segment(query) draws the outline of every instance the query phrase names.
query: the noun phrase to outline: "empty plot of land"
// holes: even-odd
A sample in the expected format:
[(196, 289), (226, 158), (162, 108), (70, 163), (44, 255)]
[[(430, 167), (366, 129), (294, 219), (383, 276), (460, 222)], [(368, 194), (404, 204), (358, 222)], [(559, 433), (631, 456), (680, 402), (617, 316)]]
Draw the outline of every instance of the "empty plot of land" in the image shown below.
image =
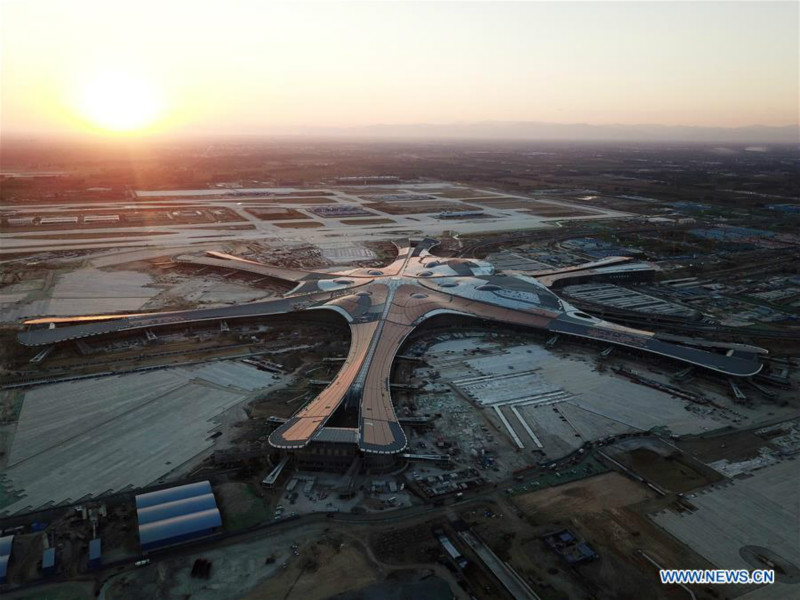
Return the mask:
[(10, 293), (25, 293), (42, 289), (45, 282), (44, 278), (35, 278), (33, 279), (26, 279), (3, 287), (0, 291), (0, 298), (3, 294)]
[(750, 431), (738, 431), (723, 435), (711, 437), (685, 438), (679, 441), (676, 445), (684, 451), (704, 462), (709, 463), (722, 460), (741, 461), (758, 457), (762, 448), (773, 447), (763, 438)]
[[(132, 600), (151, 600), (155, 598), (190, 598), (194, 600), (216, 600), (220, 598), (235, 598), (244, 600), (285, 598), (311, 600), (318, 600), (335, 597), (339, 593), (354, 590), (379, 580), (382, 575), (365, 553), (362, 544), (349, 538), (336, 537), (335, 543), (323, 533), (323, 525), (285, 531), (277, 531), (264, 538), (244, 543), (203, 549), (202, 554), (165, 556), (160, 563), (114, 575), (104, 585), (102, 597)], [(195, 578), (190, 575), (194, 561), (201, 556), (213, 562), (212, 581)], [(289, 545), (299, 543), (298, 558), (293, 555)], [(269, 565), (264, 563), (267, 557), (273, 558)], [(169, 572), (169, 577), (164, 577), (163, 572)]]
[(664, 489), (674, 492), (683, 493), (720, 481), (724, 478), (710, 468), (690, 460), (665, 444), (651, 440), (642, 440), (632, 439), (624, 442), (606, 450), (606, 454), (628, 467), (649, 481)]
[(8, 514), (54, 502), (75, 501), (85, 496), (149, 484), (210, 448), (214, 442), (209, 438), (223, 412), (250, 398), (254, 391), (281, 384), (271, 375), (237, 362), (221, 362), (197, 367), (180, 368), (59, 384), (34, 388), (26, 394), (4, 474), (6, 485), (22, 498), (0, 510)]
[(542, 518), (552, 517), (558, 519), (567, 514), (600, 512), (637, 503), (656, 495), (647, 488), (617, 473), (608, 473), (602, 475), (514, 497), (513, 502), (527, 515)]
[(49, 294), (50, 298), (43, 298), (21, 305), (3, 304), (0, 310), (0, 320), (12, 321), (35, 316), (57, 316), (138, 310), (161, 290), (149, 286), (152, 280), (147, 274), (129, 271), (106, 272), (91, 268), (87, 268), (70, 272), (58, 277), (56, 284)]
[(267, 298), (273, 295), (256, 287), (225, 281), (218, 281), (210, 279), (193, 278), (173, 285), (168, 290), (151, 300), (146, 306), (147, 310), (154, 309), (172, 302), (188, 302), (207, 305), (228, 304), (246, 302)]
[(56, 285), (51, 294), (53, 298), (79, 298), (98, 297), (119, 298), (148, 297), (158, 293), (156, 289), (146, 287), (153, 281), (148, 274), (131, 271), (119, 271), (107, 272), (88, 268), (73, 271), (59, 277)]
[(89, 263), (94, 267), (99, 268), (108, 267), (161, 257), (175, 255), (187, 252), (195, 252), (204, 246), (185, 245), (183, 246), (175, 246), (168, 248), (163, 248), (140, 250), (132, 249), (122, 250), (118, 249), (108, 250), (101, 250), (94, 257), (89, 259)]
[(202, 380), (215, 385), (229, 387), (251, 392), (274, 385), (274, 374), (265, 372), (240, 362), (232, 361), (220, 361), (198, 366), (176, 369), (177, 374), (183, 377)]
[(0, 320), (5, 320), (5, 314), (12, 304), (25, 300), (32, 292), (36, 292), (42, 290), (46, 284), (46, 279), (33, 279), (22, 281), (3, 287), (0, 291)]
[[(5, 288), (1, 294), (0, 292), (0, 313), (5, 317), (6, 305), (13, 304), (22, 301), (28, 296), (29, 292), (15, 292), (5, 291), (9, 288)], [(5, 319), (0, 317), (0, 320), (7, 320)]]
[[(800, 567), (800, 545), (797, 540), (800, 527), (800, 509), (797, 492), (797, 462), (785, 461), (755, 472), (749, 479), (737, 479), (722, 487), (711, 488), (690, 499), (699, 510), (689, 513), (678, 514), (667, 510), (650, 516), (656, 523), (710, 561), (718, 568), (751, 570), (757, 566), (748, 563), (739, 553), (744, 546), (759, 546), (772, 552), (796, 567)], [(755, 595), (760, 598), (784, 598), (797, 597), (798, 587), (777, 583)]]

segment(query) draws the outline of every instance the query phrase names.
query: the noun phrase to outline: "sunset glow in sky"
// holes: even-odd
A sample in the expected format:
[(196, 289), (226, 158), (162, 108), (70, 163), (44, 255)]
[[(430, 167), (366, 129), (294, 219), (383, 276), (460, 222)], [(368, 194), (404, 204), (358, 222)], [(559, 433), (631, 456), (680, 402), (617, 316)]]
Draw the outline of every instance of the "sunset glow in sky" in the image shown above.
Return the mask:
[(446, 2), (325, 2), (319, 3), (252, 1), (198, 2), (171, 1), (122, 3), (101, 1), (5, 0), (2, 4), (2, 133), (74, 133), (92, 131), (123, 133), (284, 133), (319, 127), (346, 127), (377, 124), (525, 121), (724, 126), (783, 125), (798, 123), (798, 2)]

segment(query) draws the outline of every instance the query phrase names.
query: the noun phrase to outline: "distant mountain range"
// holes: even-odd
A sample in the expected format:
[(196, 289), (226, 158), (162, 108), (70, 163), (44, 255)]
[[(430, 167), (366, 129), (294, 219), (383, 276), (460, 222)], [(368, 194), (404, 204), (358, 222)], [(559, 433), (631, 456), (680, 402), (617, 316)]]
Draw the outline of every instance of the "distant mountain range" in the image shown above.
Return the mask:
[(310, 128), (295, 132), (310, 135), (367, 138), (420, 139), (473, 139), (567, 141), (623, 141), (646, 142), (690, 142), (747, 144), (751, 143), (800, 144), (800, 129), (798, 125), (776, 126), (754, 126), (731, 128), (651, 125), (617, 125), (563, 124), (525, 121), (517, 122), (490, 121), (470, 123), (389, 125), (385, 124), (359, 127), (339, 128)]

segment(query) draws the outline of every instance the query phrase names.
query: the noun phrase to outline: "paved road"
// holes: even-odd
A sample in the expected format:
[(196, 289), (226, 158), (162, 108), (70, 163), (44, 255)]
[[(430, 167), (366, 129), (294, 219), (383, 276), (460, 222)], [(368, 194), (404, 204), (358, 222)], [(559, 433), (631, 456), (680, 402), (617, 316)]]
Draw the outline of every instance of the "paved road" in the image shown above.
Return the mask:
[(503, 561), (481, 540), (469, 532), (460, 532), (459, 536), (474, 551), (514, 598), (517, 600), (541, 600), (524, 580)]

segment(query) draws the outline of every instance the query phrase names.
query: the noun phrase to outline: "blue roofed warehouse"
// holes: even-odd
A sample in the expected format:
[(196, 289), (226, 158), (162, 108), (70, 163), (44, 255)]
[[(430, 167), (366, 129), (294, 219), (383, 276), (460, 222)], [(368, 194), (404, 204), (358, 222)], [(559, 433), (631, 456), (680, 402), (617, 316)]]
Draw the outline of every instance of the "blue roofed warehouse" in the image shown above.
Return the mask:
[(138, 495), (135, 497), (137, 510), (164, 503), (195, 497), (201, 495), (212, 493), (211, 485), (209, 481), (203, 481), (155, 491)]
[(142, 549), (146, 551), (177, 544), (213, 534), (222, 524), (221, 518), (211, 486), (210, 482), (205, 481), (157, 491), (136, 496), (137, 517), (139, 528), (139, 537)]

